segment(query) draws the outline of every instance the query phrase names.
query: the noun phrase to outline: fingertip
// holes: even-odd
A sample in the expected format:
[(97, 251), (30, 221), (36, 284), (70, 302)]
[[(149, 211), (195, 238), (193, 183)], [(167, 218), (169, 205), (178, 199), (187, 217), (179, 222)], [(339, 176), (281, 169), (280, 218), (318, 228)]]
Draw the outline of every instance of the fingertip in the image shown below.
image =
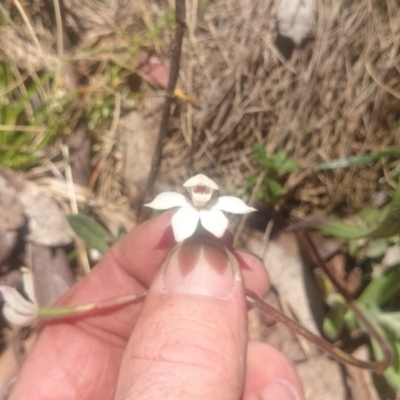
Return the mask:
[[(150, 285), (153, 278), (159, 267), (164, 261), (168, 253), (176, 245), (171, 226), (171, 218), (176, 210), (169, 210), (139, 225), (131, 231), (122, 239), (115, 244), (105, 258), (109, 256), (114, 259), (117, 264), (139, 280), (146, 286)], [(146, 268), (142, 267), (146, 264)]]
[[(241, 392), (244, 375), (245, 354), (247, 349), (246, 304), (243, 292), (243, 283), (236, 274), (237, 268), (230, 265), (228, 256), (218, 248), (202, 243), (184, 243), (171, 255), (150, 287), (142, 312), (128, 343), (122, 365), (117, 394), (122, 397), (128, 393), (133, 398), (138, 398), (145, 388), (152, 387), (146, 398), (160, 398), (161, 393), (165, 394), (162, 399), (176, 399), (176, 393), (185, 394), (182, 398), (203, 399), (237, 398)], [(137, 378), (132, 382), (132, 375)]]
[(264, 265), (263, 261), (259, 258), (253, 254), (244, 250), (233, 250), (234, 254), (242, 269), (242, 273), (244, 278), (245, 286), (249, 289), (256, 293), (259, 297), (264, 297), (268, 291), (270, 287), (270, 282), (267, 270)]
[(250, 342), (248, 347), (245, 384), (243, 396), (243, 400), (248, 400), (256, 398), (275, 400), (291, 399), (304, 400), (304, 395), (302, 385), (296, 370), (291, 361), (283, 354), (275, 348), (266, 343), (256, 342)]

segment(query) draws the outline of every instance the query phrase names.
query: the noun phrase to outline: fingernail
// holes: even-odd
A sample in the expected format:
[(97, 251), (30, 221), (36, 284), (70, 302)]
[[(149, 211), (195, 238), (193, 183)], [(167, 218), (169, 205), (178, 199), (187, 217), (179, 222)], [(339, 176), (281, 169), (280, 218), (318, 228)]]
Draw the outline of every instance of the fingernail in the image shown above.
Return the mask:
[(173, 293), (199, 295), (220, 298), (226, 298), (232, 291), (234, 284), (234, 269), (226, 254), (221, 250), (208, 244), (191, 243), (180, 246), (170, 257), (164, 269), (163, 279), (165, 291), (169, 293)]
[(292, 386), (285, 382), (281, 382), (277, 381), (279, 382), (274, 382), (270, 384), (265, 388), (261, 394), (261, 399), (264, 400), (300, 400), (295, 390)]

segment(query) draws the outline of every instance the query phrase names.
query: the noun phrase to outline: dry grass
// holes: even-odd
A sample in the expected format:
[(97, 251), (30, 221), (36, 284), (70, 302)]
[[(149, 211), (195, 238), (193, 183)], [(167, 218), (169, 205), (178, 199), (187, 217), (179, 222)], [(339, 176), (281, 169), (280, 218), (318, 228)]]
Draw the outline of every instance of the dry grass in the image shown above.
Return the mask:
[[(382, 174), (382, 162), (363, 168), (314, 173), (308, 168), (314, 163), (382, 150), (397, 144), (399, 128), (400, 71), (397, 39), (400, 32), (399, 4), (394, 1), (372, 2), (318, 1), (317, 16), (312, 39), (301, 48), (295, 50), (291, 59), (286, 62), (273, 44), (277, 35), (273, 1), (259, 2), (222, 0), (214, 3), (197, 20), (198, 27), (195, 36), (189, 37), (183, 75), (185, 83), (200, 101), (201, 110), (194, 110), (190, 105), (186, 105), (186, 114), (175, 134), (182, 140), (175, 138), (168, 154), (168, 173), (172, 177), (177, 167), (190, 165), (192, 170), (205, 170), (212, 175), (219, 174), (228, 191), (233, 191), (242, 184), (245, 177), (257, 171), (252, 147), (254, 142), (264, 142), (268, 153), (281, 149), (286, 150), (303, 168), (291, 175), (288, 185), (297, 188), (296, 194), (300, 204), (300, 214), (307, 214), (318, 209), (329, 212), (334, 209), (353, 211), (370, 202), (372, 194), (379, 189), (378, 179)], [(191, 132), (189, 140), (181, 132)], [(186, 77), (193, 77), (190, 83)]]

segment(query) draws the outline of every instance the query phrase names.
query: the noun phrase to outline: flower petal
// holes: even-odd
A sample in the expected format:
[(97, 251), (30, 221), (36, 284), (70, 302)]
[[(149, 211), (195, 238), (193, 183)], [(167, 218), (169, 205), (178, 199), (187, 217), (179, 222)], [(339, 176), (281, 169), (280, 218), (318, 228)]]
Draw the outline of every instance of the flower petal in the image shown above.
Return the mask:
[(210, 210), (206, 210), (204, 209), (200, 211), (200, 217), (201, 223), (204, 228), (215, 236), (219, 238), (223, 236), (228, 226), (228, 221), (227, 217), (223, 213), (223, 212), (215, 208)]
[(257, 211), (255, 208), (247, 206), (245, 202), (239, 198), (231, 196), (221, 196), (210, 204), (211, 209), (218, 209), (227, 212), (238, 214), (246, 214), (252, 212)]
[(203, 174), (199, 174), (195, 176), (188, 179), (183, 185), (185, 187), (190, 187), (199, 185), (203, 185), (208, 187), (212, 189), (213, 190), (219, 190), (218, 186), (214, 181)]
[(173, 229), (174, 237), (176, 242), (180, 242), (186, 239), (192, 235), (195, 231), (197, 227), (200, 216), (199, 212), (195, 208), (191, 207), (182, 207), (174, 214), (171, 220), (171, 224)]
[(155, 209), (162, 210), (171, 209), (169, 208), (178, 207), (189, 206), (190, 204), (184, 195), (174, 192), (163, 192), (158, 195), (151, 203), (145, 204), (145, 206)]
[(35, 294), (33, 277), (32, 273), (30, 269), (22, 266), (21, 270), (22, 274), (23, 286), (25, 292), (31, 301), (35, 304), (37, 303)]
[(37, 311), (35, 306), (30, 313), (26, 314), (22, 314), (18, 312), (7, 303), (3, 306), (3, 310), (2, 310), (4, 318), (12, 325), (22, 327), (33, 325), (37, 318)]
[(37, 307), (32, 302), (26, 299), (15, 289), (11, 287), (0, 285), (0, 292), (2, 293), (5, 303), (7, 304), (18, 313), (23, 314), (29, 314)]
[(0, 291), (2, 294), (5, 302), (2, 311), (4, 317), (11, 325), (20, 326), (28, 326), (33, 324), (37, 317), (37, 308), (35, 304), (27, 300), (15, 289), (11, 287), (7, 286), (0, 286)]

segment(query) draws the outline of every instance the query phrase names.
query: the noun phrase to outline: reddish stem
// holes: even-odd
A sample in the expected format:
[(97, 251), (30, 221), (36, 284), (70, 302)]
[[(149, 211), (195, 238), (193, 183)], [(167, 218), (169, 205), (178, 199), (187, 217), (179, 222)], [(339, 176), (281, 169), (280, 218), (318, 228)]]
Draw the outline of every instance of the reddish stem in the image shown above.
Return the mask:
[[(391, 358), (387, 358), (388, 356), (384, 350), (385, 355), (385, 359), (377, 362), (360, 360), (356, 358), (335, 346), (331, 343), (315, 335), (267, 303), (252, 291), (246, 288), (245, 291), (247, 299), (250, 303), (254, 305), (264, 313), (287, 326), (291, 330), (307, 339), (309, 342), (313, 343), (318, 347), (329, 354), (340, 362), (356, 366), (356, 367), (375, 370), (378, 374), (384, 372), (391, 363)], [(383, 346), (380, 341), (383, 350), (387, 347), (386, 342)]]

